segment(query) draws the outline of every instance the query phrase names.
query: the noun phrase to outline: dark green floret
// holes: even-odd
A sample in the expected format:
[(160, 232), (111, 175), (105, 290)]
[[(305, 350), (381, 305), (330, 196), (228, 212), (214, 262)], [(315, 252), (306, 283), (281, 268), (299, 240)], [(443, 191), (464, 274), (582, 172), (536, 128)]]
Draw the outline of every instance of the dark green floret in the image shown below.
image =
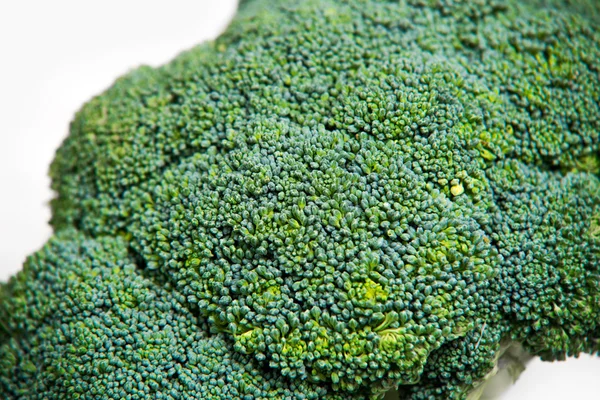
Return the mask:
[(593, 0), (301, 0), (244, 0), (230, 27), (218, 39), (188, 51), (160, 68), (141, 67), (122, 77), (78, 112), (51, 168), (55, 238), (28, 260), (22, 272), (0, 288), (0, 397), (11, 399), (111, 398), (304, 399), (379, 399), (393, 387), (405, 400), (476, 400), (495, 396), (504, 382), (513, 383), (532, 356), (551, 361), (600, 351), (600, 18)]
[(290, 381), (263, 367), (250, 357), (234, 351), (230, 342), (220, 333), (209, 333), (209, 326), (186, 301), (183, 295), (160, 281), (158, 277), (137, 268), (127, 250), (127, 243), (121, 239), (105, 238), (91, 239), (71, 230), (65, 230), (49, 241), (45, 247), (30, 257), (21, 272), (0, 290), (0, 318), (3, 328), (0, 349), (0, 391), (3, 399), (203, 399), (292, 399), (296, 400), (321, 399), (341, 400), (345, 398), (329, 390), (306, 382)]

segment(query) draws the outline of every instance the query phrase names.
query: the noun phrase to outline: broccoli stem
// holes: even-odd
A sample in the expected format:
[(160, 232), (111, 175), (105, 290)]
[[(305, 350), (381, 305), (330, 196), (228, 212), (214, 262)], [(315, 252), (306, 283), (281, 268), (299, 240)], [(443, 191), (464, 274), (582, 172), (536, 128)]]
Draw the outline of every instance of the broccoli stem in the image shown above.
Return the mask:
[[(497, 354), (496, 365), (494, 369), (490, 372), (480, 381), (476, 383), (474, 387), (470, 389), (466, 395), (465, 400), (497, 400), (510, 387), (516, 382), (520, 375), (525, 369), (527, 363), (534, 357), (524, 349), (519, 342), (505, 341), (501, 346)], [(383, 400), (402, 400), (400, 393), (396, 389), (392, 389), (385, 394)]]
[(498, 399), (502, 393), (516, 382), (520, 375), (525, 369), (527, 363), (534, 357), (524, 349), (520, 343), (516, 342), (507, 342), (501, 345), (498, 355), (496, 366), (467, 396), (467, 400), (491, 400)]
[(398, 391), (395, 389), (391, 389), (393, 390), (388, 391), (385, 396), (383, 400), (398, 400), (400, 399)]

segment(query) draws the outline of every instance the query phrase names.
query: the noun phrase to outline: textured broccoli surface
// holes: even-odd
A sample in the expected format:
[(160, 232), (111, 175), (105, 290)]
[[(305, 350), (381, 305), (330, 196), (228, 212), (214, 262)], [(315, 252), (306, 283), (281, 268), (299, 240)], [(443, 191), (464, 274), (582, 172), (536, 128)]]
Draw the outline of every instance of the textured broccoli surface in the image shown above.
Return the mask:
[(600, 351), (600, 34), (597, 2), (590, 0), (411, 0), (395, 1), (373, 0), (245, 0), (227, 31), (215, 41), (192, 49), (161, 68), (142, 67), (128, 74), (80, 110), (51, 168), (55, 197), (52, 222), (58, 236), (27, 262), (24, 271), (0, 288), (0, 393), (9, 398), (192, 398), (375, 399), (396, 387), (402, 399), (478, 399), (495, 391), (500, 376), (516, 377), (532, 354), (550, 360)]
[(342, 396), (310, 383), (285, 379), (264, 368), (249, 356), (235, 352), (223, 333), (211, 332), (205, 320), (198, 318), (196, 308), (188, 304), (185, 297), (148, 271), (140, 271), (127, 250), (128, 245), (124, 240), (106, 237), (91, 239), (70, 229), (57, 234), (45, 247), (28, 259), (22, 272), (0, 291), (2, 331), (0, 353), (0, 386), (3, 399), (87, 398), (92, 399), (292, 399), (296, 400), (321, 399), (343, 400)]

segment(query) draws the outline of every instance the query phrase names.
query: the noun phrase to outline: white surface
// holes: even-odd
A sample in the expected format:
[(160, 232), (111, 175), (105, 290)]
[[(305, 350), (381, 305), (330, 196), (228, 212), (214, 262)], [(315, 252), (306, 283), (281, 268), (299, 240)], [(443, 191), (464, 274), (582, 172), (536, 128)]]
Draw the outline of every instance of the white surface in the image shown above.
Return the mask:
[(522, 374), (516, 384), (503, 395), (502, 400), (600, 400), (600, 358), (582, 354), (578, 359), (572, 359), (562, 362), (543, 362), (537, 359), (531, 361), (527, 368)]
[[(179, 52), (216, 35), (225, 27), (236, 6), (236, 0), (175, 0), (169, 1), (129, 0), (107, 0), (94, 2), (70, 0), (42, 0), (16, 1), (0, 0), (0, 282), (20, 269), (25, 256), (42, 246), (51, 233), (48, 222), (50, 215), (47, 203), (51, 197), (47, 175), (48, 166), (56, 149), (66, 134), (69, 122), (81, 104), (110, 85), (114, 79), (129, 69), (141, 64), (157, 65), (166, 62)], [(504, 398), (512, 400), (561, 400), (568, 399), (587, 400), (600, 399), (600, 360), (586, 356), (578, 360), (552, 364), (534, 361), (517, 384)]]

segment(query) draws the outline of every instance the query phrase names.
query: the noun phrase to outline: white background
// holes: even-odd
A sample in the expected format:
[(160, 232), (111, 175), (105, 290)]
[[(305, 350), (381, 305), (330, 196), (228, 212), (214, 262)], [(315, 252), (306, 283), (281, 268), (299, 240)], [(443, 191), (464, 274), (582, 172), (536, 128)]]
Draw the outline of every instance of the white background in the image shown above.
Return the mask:
[[(226, 25), (236, 7), (236, 0), (172, 0), (168, 1), (132, 0), (79, 1), (73, 0), (0, 0), (0, 282), (19, 270), (26, 255), (41, 247), (50, 235), (48, 202), (52, 196), (47, 175), (48, 166), (56, 149), (66, 135), (70, 119), (81, 104), (110, 85), (115, 78), (139, 64), (158, 65), (168, 61), (179, 52), (199, 42), (215, 37)], [(578, 360), (552, 364), (534, 361), (518, 382), (502, 399), (586, 400), (600, 399), (600, 360), (586, 356)]]

